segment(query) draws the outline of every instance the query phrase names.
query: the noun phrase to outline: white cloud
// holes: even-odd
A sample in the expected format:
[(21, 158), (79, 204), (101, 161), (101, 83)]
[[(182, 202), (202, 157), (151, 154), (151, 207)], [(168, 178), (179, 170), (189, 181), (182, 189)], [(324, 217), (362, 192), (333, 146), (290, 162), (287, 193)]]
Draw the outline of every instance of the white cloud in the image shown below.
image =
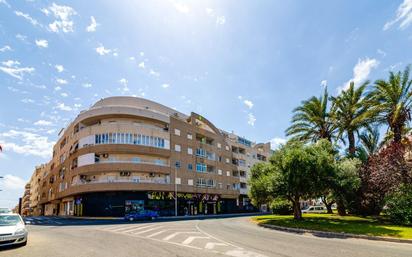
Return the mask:
[(254, 126), (256, 119), (253, 113), (249, 113), (248, 116), (248, 121), (247, 123), (252, 126)]
[(322, 80), (321, 83), (320, 83), (323, 88), (325, 88), (327, 85), (328, 81), (326, 80)]
[(404, 29), (408, 27), (412, 22), (412, 0), (404, 0), (402, 4), (398, 7), (396, 14), (396, 18), (384, 24), (383, 30), (385, 31), (389, 29), (395, 24), (399, 22), (399, 29)]
[(49, 28), (51, 32), (56, 32), (56, 33), (61, 31), (65, 33), (72, 32), (74, 31), (73, 26), (74, 28), (74, 23), (71, 17), (77, 14), (75, 10), (72, 7), (59, 5), (53, 3), (49, 8), (42, 12), (49, 16), (49, 11), (53, 14), (56, 20), (52, 23), (49, 24)]
[(21, 102), (26, 103), (35, 103), (35, 101), (33, 99), (25, 98), (21, 100)]
[(170, 85), (165, 83), (165, 84), (160, 85), (163, 87), (161, 88), (165, 88), (165, 89), (170, 87)]
[(282, 138), (274, 138), (270, 140), (271, 148), (271, 149), (275, 150), (280, 146), (286, 143), (287, 141), (286, 139)]
[(38, 21), (30, 16), (29, 14), (24, 13), (20, 11), (15, 11), (14, 14), (20, 17), (22, 17), (28, 21), (33, 25), (35, 26), (39, 25)]
[(56, 91), (58, 91), (62, 89), (60, 86), (57, 86), (53, 89)]
[(140, 53), (139, 53), (142, 58), (145, 54), (145, 53), (141, 51)]
[(216, 24), (219, 25), (224, 25), (226, 21), (225, 16), (219, 16), (217, 17), (216, 18)]
[(254, 104), (253, 103), (252, 101), (248, 100), (244, 100), (243, 103), (250, 109), (252, 109)]
[(0, 52), (11, 51), (12, 51), (12, 48), (8, 45), (3, 46), (5, 47), (0, 48)]
[(214, 11), (212, 8), (206, 8), (205, 10), (208, 15), (211, 16), (213, 15)]
[(382, 57), (386, 57), (387, 53), (384, 51), (380, 49), (377, 49), (377, 53), (381, 55)]
[(135, 59), (135, 57), (131, 56), (130, 55), (129, 60), (134, 61)]
[(189, 13), (190, 10), (188, 6), (182, 3), (180, 3), (176, 1), (171, 1), (175, 8), (178, 12), (186, 14)]
[(359, 59), (358, 62), (353, 69), (353, 78), (346, 82), (343, 86), (338, 88), (338, 92), (339, 92), (348, 88), (350, 84), (350, 82), (354, 82), (355, 85), (358, 85), (363, 82), (367, 79), (371, 71), (379, 65), (379, 61), (375, 59), (371, 59), (367, 57), (363, 59)]
[(92, 84), (88, 83), (85, 83), (81, 85), (85, 88), (89, 88), (92, 87)]
[(27, 36), (20, 34), (16, 34), (16, 36), (15, 37), (21, 41), (27, 43)]
[(56, 70), (60, 73), (64, 71), (64, 69), (63, 65), (55, 65)]
[(119, 80), (119, 82), (123, 87), (119, 90), (124, 94), (130, 91), (130, 89), (128, 87), (128, 80), (124, 78), (123, 78)]
[(39, 120), (35, 122), (34, 125), (39, 126), (51, 126), (54, 124), (50, 121), (43, 120)]
[(0, 141), (3, 147), (3, 152), (12, 151), (19, 154), (28, 155), (32, 155), (47, 158), (50, 156), (54, 142), (49, 141), (47, 137), (37, 134), (24, 131), (10, 130), (6, 132), (0, 133)]
[(68, 94), (64, 92), (60, 94), (62, 97), (68, 97)]
[(59, 78), (55, 80), (57, 81), (56, 82), (59, 84), (63, 85), (68, 84), (68, 81), (64, 79)]
[(73, 109), (72, 107), (68, 106), (63, 103), (58, 103), (56, 107), (54, 108), (64, 111), (72, 111)]
[(9, 8), (11, 8), (10, 4), (5, 0), (0, 0), (0, 4), (4, 4), (5, 5)]
[(30, 74), (34, 72), (36, 70), (32, 67), (18, 67), (20, 66), (20, 62), (11, 60), (10, 60), (2, 62), (3, 63), (1, 64), (5, 66), (0, 66), (0, 70), (9, 75), (20, 80), (22, 80), (25, 74)]
[(145, 63), (144, 62), (140, 62), (138, 65), (139, 68), (144, 69), (145, 67)]
[(26, 184), (26, 182), (21, 178), (20, 177), (9, 174), (6, 174), (3, 179), (0, 179), (0, 185), (1, 189), (6, 190), (17, 190), (21, 189), (22, 190)]
[(155, 71), (152, 69), (151, 68), (149, 74), (153, 76), (158, 77), (160, 76), (160, 73)]
[(108, 54), (112, 52), (112, 50), (110, 49), (106, 49), (101, 43), (100, 46), (96, 48), (95, 49), (98, 54), (102, 56)]
[(35, 44), (39, 47), (46, 48), (48, 47), (48, 41), (44, 39), (39, 39), (41, 40), (35, 40)]
[(91, 18), (91, 23), (87, 28), (86, 26), (86, 31), (88, 32), (92, 32), (96, 31), (97, 26), (101, 25), (97, 23), (94, 17), (94, 16), (89, 17)]

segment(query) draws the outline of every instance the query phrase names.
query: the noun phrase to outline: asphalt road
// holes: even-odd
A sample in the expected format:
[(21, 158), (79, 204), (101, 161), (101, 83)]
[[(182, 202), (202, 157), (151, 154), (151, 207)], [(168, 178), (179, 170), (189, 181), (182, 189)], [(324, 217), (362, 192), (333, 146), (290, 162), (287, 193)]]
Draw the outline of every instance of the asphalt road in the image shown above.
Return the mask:
[(141, 222), (129, 223), (117, 221), (74, 220), (55, 218), (39, 218), (32, 221), (33, 225), (28, 225), (29, 233), (29, 241), (26, 247), (8, 248), (0, 251), (0, 256), (9, 257), (27, 256), (34, 257), (110, 257), (137, 256), (142, 257), (149, 256), (170, 257), (174, 256), (195, 257), (222, 256), (249, 257), (279, 256), (283, 257), (292, 256), (331, 257), (336, 256), (353, 257), (362, 256), (381, 257), (412, 256), (412, 244), (384, 242), (358, 239), (323, 238), (307, 234), (303, 235), (275, 231), (259, 227), (249, 221), (249, 217), (239, 217), (237, 218), (226, 218), (199, 220), (152, 222)]

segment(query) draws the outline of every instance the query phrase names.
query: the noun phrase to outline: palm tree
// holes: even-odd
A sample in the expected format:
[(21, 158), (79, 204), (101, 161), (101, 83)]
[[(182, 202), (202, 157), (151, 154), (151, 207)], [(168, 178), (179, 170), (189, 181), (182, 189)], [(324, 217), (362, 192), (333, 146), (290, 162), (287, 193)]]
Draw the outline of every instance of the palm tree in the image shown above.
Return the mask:
[(400, 71), (396, 73), (390, 71), (388, 80), (377, 80), (371, 94), (374, 106), (373, 110), (378, 116), (377, 122), (382, 123), (387, 123), (389, 127), (390, 133), (392, 133), (394, 142), (400, 142), (407, 128), (408, 123), (411, 119), (411, 115), (412, 95), (411, 88), (412, 81), (409, 77), (410, 73), (410, 66), (407, 66), (403, 72)]
[(381, 146), (385, 141), (379, 142), (380, 136), (380, 134), (378, 128), (379, 127), (375, 127), (371, 130), (366, 130), (362, 132), (359, 136), (360, 143), (361, 143), (357, 148), (356, 155), (355, 157), (359, 159), (364, 163), (368, 162), (369, 157), (377, 152)]
[(342, 91), (340, 95), (336, 97), (331, 97), (334, 108), (334, 119), (339, 131), (338, 138), (343, 140), (342, 136), (346, 134), (349, 145), (349, 155), (354, 156), (356, 152), (355, 134), (359, 136), (359, 133), (362, 128), (369, 127), (371, 122), (373, 122), (374, 116), (373, 112), (369, 112), (370, 100), (364, 96), (366, 88), (369, 83), (368, 80), (358, 87), (355, 87), (354, 82), (350, 82), (349, 86), (346, 90)]
[(315, 142), (320, 139), (326, 139), (331, 141), (334, 136), (336, 128), (331, 119), (331, 115), (329, 107), (329, 101), (327, 88), (325, 88), (323, 95), (318, 98), (314, 96), (309, 99), (302, 102), (302, 104), (293, 110), (294, 114), (292, 118), (292, 124), (286, 131), (286, 136), (292, 136), (292, 140), (297, 140), (306, 142), (310, 141)]

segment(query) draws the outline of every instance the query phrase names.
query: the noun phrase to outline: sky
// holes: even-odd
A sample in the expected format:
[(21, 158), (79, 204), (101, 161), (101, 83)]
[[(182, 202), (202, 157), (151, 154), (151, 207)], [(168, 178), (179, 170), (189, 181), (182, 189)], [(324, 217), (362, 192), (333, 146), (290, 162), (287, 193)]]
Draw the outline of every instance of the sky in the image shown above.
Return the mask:
[(403, 70), (412, 58), (412, 0), (370, 1), (333, 1), (263, 0), (259, 1), (231, 0), (195, 0), (189, 1), (167, 0), (138, 1), (128, 0), (72, 1), (0, 0), (0, 143), (3, 148), (0, 157), (0, 207), (14, 207), (33, 171), (35, 166), (49, 161), (59, 131), (73, 120), (81, 110), (86, 109), (101, 98), (119, 95), (131, 95), (150, 99), (188, 114), (193, 111), (203, 115), (218, 127), (257, 142), (271, 142), (273, 148), (286, 141), (284, 130), (290, 125), (292, 110), (308, 97), (320, 95), (323, 87), (327, 86), (331, 94), (337, 94), (351, 81), (360, 82), (386, 78), (389, 71)]

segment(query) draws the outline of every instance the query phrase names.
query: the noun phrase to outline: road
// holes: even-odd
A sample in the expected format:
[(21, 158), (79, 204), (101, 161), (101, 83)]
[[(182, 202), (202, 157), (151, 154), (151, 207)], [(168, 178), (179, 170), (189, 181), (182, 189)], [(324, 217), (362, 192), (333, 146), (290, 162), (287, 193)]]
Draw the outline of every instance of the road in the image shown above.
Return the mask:
[(245, 217), (178, 221), (137, 222), (80, 220), (41, 217), (32, 220), (32, 225), (28, 225), (29, 233), (29, 241), (26, 247), (8, 248), (0, 252), (0, 256), (9, 257), (27, 256), (34, 257), (97, 257), (149, 256), (170, 257), (174, 256), (191, 257), (225, 256), (246, 257), (286, 257), (290, 256), (309, 257), (329, 257), (338, 256), (351, 257), (364, 256), (383, 257), (412, 256), (412, 244), (384, 242), (358, 239), (324, 238), (306, 234), (303, 235), (276, 231), (259, 227), (251, 222), (249, 217)]

